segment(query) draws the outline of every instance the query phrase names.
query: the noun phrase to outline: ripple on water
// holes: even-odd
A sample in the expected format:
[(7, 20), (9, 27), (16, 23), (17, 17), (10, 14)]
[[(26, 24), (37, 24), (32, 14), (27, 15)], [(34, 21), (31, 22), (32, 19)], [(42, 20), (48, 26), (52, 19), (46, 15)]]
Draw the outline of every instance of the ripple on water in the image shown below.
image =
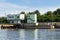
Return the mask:
[(4, 29), (0, 30), (0, 40), (60, 40), (60, 29), (26, 29), (14, 30), (9, 30)]

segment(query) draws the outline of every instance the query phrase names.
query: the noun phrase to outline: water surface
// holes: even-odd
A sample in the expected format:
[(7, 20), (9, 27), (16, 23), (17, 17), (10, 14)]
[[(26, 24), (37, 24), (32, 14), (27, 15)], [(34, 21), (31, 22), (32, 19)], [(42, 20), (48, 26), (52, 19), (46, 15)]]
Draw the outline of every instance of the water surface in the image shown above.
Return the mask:
[(18, 29), (12, 30), (3, 29), (1, 30), (0, 31), (0, 40), (60, 40), (60, 29), (24, 29), (16, 30)]

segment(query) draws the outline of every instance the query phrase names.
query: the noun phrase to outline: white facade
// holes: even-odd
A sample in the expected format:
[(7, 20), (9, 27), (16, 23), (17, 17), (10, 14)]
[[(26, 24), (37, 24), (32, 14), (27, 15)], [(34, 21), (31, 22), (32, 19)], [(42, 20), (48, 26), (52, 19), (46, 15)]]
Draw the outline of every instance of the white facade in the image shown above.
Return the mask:
[(19, 14), (11, 14), (7, 15), (7, 20), (18, 20), (19, 18)]
[(24, 20), (25, 19), (25, 15), (24, 14), (20, 14), (20, 20)]
[(13, 22), (13, 24), (17, 24), (21, 23), (20, 20), (24, 20), (24, 14), (9, 14), (8, 16), (7, 14), (7, 19), (11, 25)]
[[(11, 25), (12, 23), (15, 24), (20, 24), (22, 22), (19, 20), (24, 20), (25, 18), (25, 14), (9, 14), (8, 16), (7, 14), (7, 19)], [(27, 23), (37, 23), (37, 14), (30, 13), (32, 14), (28, 14), (27, 17)]]
[(37, 23), (37, 14), (28, 14), (27, 19), (27, 23)]
[(37, 23), (37, 15), (36, 13), (34, 19), (35, 17), (35, 23)]

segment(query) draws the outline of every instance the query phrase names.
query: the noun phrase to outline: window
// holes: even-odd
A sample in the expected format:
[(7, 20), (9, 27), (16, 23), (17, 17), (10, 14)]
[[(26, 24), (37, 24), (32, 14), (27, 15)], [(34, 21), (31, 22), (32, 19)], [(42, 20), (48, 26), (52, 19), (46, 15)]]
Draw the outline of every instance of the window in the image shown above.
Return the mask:
[(14, 18), (14, 16), (8, 16), (8, 18)]

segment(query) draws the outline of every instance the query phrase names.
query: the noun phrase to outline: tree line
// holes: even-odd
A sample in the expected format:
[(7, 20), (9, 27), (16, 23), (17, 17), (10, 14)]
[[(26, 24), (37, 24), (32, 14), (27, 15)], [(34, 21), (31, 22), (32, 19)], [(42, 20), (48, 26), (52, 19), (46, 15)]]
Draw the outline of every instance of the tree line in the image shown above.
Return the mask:
[[(60, 9), (58, 7), (58, 9), (52, 12), (53, 11), (48, 11), (42, 15), (40, 14), (43, 14), (38, 11), (40, 10), (35, 10), (34, 12), (30, 12), (28, 13), (33, 13), (37, 14), (37, 21), (40, 22), (60, 22)], [(7, 17), (0, 17), (0, 23), (8, 23)], [(25, 20), (21, 21), (23, 20), (20, 21), (26, 23), (27, 21), (27, 15), (29, 15), (24, 12), (20, 12), (20, 13), (25, 14)]]
[(45, 13), (44, 14), (39, 16), (38, 21), (39, 22), (60, 22), (60, 9), (58, 9), (56, 10), (52, 12), (53, 11), (49, 11)]
[[(52, 12), (53, 11), (49, 11), (43, 14), (38, 11), (40, 10), (35, 10), (34, 12), (30, 12), (28, 13), (33, 13), (37, 14), (37, 21), (40, 22), (60, 22), (60, 9), (58, 9), (54, 11)], [(41, 16), (41, 14), (42, 14), (42, 15)]]
[(0, 24), (4, 24), (8, 23), (7, 17), (0, 17)]

